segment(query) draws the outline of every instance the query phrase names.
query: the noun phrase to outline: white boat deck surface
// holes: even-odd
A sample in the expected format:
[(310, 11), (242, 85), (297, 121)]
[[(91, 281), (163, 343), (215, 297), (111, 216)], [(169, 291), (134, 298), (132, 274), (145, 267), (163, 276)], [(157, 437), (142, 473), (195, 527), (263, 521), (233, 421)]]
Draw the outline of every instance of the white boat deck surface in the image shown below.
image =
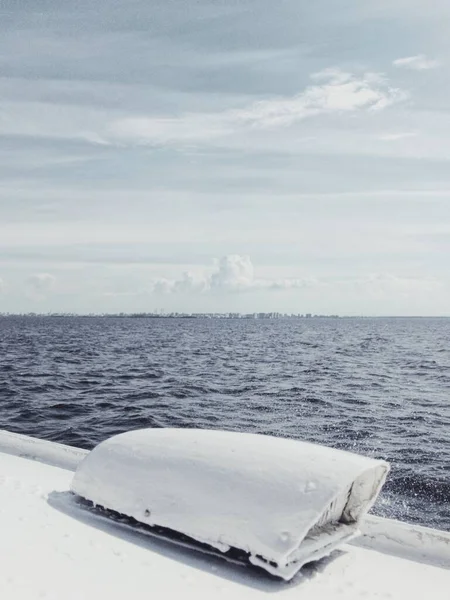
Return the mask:
[(237, 600), (279, 596), (280, 600), (371, 599), (391, 598), (413, 600), (417, 599), (450, 600), (450, 571), (444, 567), (394, 556), (364, 547), (348, 545), (321, 562), (307, 566), (289, 583), (278, 581), (249, 568), (227, 563), (219, 558), (210, 557), (131, 530), (123, 525), (105, 520), (79, 508), (68, 491), (73, 471), (0, 452), (0, 598), (6, 600), (39, 599), (132, 600), (154, 598), (193, 598)]

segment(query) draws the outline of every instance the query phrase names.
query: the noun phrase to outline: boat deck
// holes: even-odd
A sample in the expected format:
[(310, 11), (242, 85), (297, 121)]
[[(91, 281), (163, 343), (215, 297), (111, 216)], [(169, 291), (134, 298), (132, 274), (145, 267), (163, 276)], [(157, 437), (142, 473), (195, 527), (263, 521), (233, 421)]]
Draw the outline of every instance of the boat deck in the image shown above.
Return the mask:
[[(348, 544), (327, 559), (307, 566), (289, 583), (276, 580), (252, 568), (227, 563), (219, 558), (210, 557), (137, 532), (119, 523), (109, 522), (80, 508), (68, 490), (73, 474), (71, 470), (0, 452), (0, 597), (8, 600), (37, 599), (112, 599), (129, 600), (155, 598), (224, 598), (236, 600), (278, 595), (284, 600), (362, 599), (366, 600), (386, 598), (417, 600), (431, 597), (435, 600), (450, 600), (450, 570), (436, 563), (425, 553), (420, 561), (385, 553), (375, 549)], [(363, 546), (370, 545), (370, 536), (363, 539)]]

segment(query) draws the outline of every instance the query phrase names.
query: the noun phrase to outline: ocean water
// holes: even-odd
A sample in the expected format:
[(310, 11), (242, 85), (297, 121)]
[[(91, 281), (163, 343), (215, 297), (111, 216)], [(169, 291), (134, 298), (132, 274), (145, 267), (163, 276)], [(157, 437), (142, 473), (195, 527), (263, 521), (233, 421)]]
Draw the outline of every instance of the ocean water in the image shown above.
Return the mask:
[(380, 515), (450, 530), (450, 319), (308, 319), (250, 320), (4, 317), (0, 319), (0, 428), (87, 448), (116, 433), (142, 427), (190, 427), (215, 428), (264, 433), (313, 441), (389, 460), (393, 469), (374, 511)]

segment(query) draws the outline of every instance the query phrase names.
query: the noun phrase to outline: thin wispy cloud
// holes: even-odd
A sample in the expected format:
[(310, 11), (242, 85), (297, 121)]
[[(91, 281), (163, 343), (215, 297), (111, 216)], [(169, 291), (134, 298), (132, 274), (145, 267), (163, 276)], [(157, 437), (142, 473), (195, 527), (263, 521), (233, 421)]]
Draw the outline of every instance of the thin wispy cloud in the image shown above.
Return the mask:
[(244, 131), (249, 128), (263, 128), (286, 127), (301, 121), (323, 115), (381, 111), (392, 105), (408, 98), (408, 92), (392, 85), (383, 74), (369, 72), (361, 75), (354, 74), (336, 69), (327, 69), (310, 76), (315, 84), (307, 87), (296, 95), (287, 97), (279, 96), (257, 101), (242, 108), (223, 111), (219, 113), (191, 114), (163, 118), (143, 117), (120, 119), (110, 125), (106, 138), (127, 143), (155, 143), (200, 142), (232, 134), (237, 131)]
[(361, 290), (375, 296), (394, 297), (413, 297), (418, 294), (425, 295), (442, 292), (444, 285), (443, 281), (430, 277), (421, 277), (401, 276), (390, 273), (373, 273), (355, 281), (354, 285)]
[(416, 137), (419, 133), (415, 131), (407, 131), (405, 132), (388, 132), (376, 135), (376, 138), (382, 141), (391, 142), (399, 141), (399, 140)]
[(435, 69), (441, 66), (440, 60), (432, 59), (428, 58), (425, 54), (419, 54), (417, 55), (400, 58), (394, 60), (392, 64), (396, 67), (419, 71), (426, 70)]
[(343, 3), (337, 12), (331, 0), (306, 3), (295, 1), (247, 0), (243, 3), (222, 3), (211, 0), (188, 3), (137, 0), (134, 11), (127, 4), (98, 0), (94, 12), (88, 2), (77, 3), (76, 19), (70, 3), (47, 0), (38, 17), (23, 3), (10, 3), (0, 22), (0, 270), (4, 290), (0, 297), (0, 312), (20, 310), (97, 312), (146, 311), (158, 307), (170, 311), (255, 311), (444, 314), (450, 307), (449, 238), (424, 235), (450, 222), (450, 126), (446, 112), (450, 91), (448, 35), (442, 15), (450, 12), (450, 3), (439, 0), (439, 11), (430, 11), (422, 1), (412, 0), (413, 8), (405, 12), (407, 0)]
[(324, 114), (343, 113), (358, 111), (375, 111), (382, 110), (395, 103), (405, 100), (408, 96), (406, 92), (391, 85), (384, 75), (376, 73), (366, 73), (360, 76), (337, 69), (327, 69), (310, 76), (314, 81), (323, 82), (312, 86), (308, 86), (304, 91), (291, 98), (275, 98), (258, 102), (247, 108), (233, 113), (237, 120), (261, 126), (285, 126), (304, 119)]

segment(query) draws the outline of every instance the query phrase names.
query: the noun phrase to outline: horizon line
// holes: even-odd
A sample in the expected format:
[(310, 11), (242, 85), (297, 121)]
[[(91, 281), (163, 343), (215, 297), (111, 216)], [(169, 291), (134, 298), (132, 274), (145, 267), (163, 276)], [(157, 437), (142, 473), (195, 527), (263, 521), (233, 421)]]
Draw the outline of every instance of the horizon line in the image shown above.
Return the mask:
[(275, 311), (261, 311), (249, 313), (233, 312), (199, 312), (185, 313), (176, 311), (164, 313), (142, 312), (97, 313), (56, 312), (38, 313), (33, 312), (19, 313), (0, 312), (0, 318), (22, 317), (31, 318), (155, 318), (159, 319), (178, 318), (198, 318), (221, 319), (243, 319), (252, 320), (264, 319), (268, 320), (285, 319), (337, 319), (360, 318), (400, 318), (419, 319), (432, 318), (441, 319), (450, 318), (450, 315), (402, 315), (388, 314), (382, 315), (360, 314), (341, 315), (337, 314), (291, 313), (282, 313)]

